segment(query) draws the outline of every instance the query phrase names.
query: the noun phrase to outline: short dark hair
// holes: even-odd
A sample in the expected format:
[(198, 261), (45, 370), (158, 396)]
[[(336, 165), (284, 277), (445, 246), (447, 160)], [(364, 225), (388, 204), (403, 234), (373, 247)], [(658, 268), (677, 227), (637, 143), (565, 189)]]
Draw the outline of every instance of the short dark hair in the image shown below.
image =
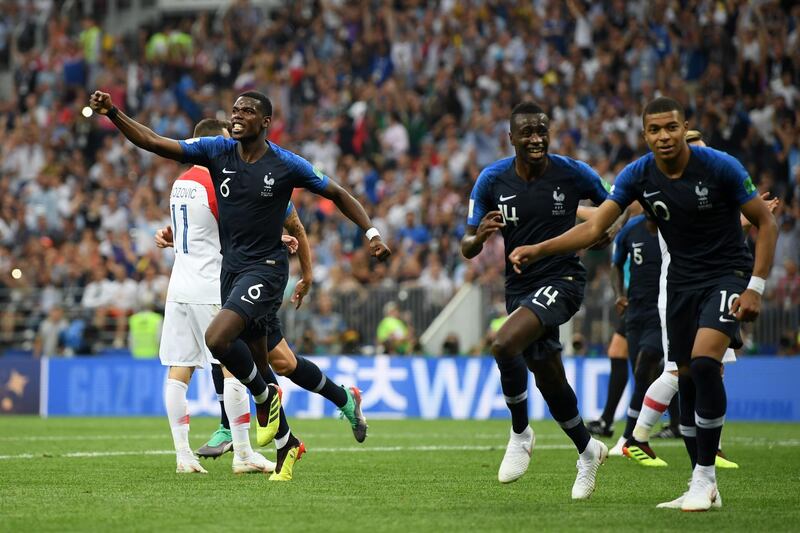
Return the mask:
[(227, 121), (210, 118), (205, 118), (197, 123), (194, 129), (193, 135), (194, 137), (215, 136), (222, 135), (224, 129), (230, 129), (230, 123)]
[(260, 105), (262, 112), (264, 116), (272, 116), (272, 104), (270, 99), (264, 94), (260, 92), (256, 91), (248, 91), (239, 95), (239, 98), (244, 97), (252, 98), (258, 101)]
[(677, 101), (671, 98), (665, 97), (658, 97), (647, 104), (644, 110), (642, 118), (643, 123), (647, 115), (663, 113), (668, 113), (676, 110), (682, 119), (685, 118), (685, 112), (683, 106)]
[(523, 101), (514, 106), (511, 113), (512, 117), (518, 114), (545, 114), (547, 117), (547, 114), (539, 105), (534, 102), (530, 101)]

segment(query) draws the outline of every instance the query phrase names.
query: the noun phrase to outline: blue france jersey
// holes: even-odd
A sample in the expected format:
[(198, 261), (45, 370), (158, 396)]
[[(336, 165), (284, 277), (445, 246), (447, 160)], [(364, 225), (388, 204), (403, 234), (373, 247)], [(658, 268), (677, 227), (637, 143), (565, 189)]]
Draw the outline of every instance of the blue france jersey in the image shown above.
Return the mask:
[[(580, 200), (589, 199), (596, 204), (602, 203), (607, 197), (607, 185), (593, 169), (584, 163), (564, 156), (548, 154), (549, 164), (542, 177), (527, 182), (516, 174), (513, 157), (500, 160), (485, 168), (477, 178), (470, 196), (467, 225), (477, 227), (487, 211), (500, 210), (506, 225), (501, 229), (507, 257), (516, 247), (538, 243), (557, 236), (567, 231), (575, 225), (577, 207)], [(528, 293), (535, 284), (548, 279), (569, 276), (585, 279), (585, 270), (575, 254), (547, 257), (525, 267), (522, 274), (516, 274), (506, 256), (506, 291), (509, 296)]]
[(653, 234), (647, 229), (645, 215), (640, 215), (630, 219), (615, 237), (612, 258), (613, 264), (622, 269), (629, 258), (630, 278), (628, 288), (628, 307), (626, 311), (626, 321), (638, 321), (645, 322), (649, 319), (658, 321), (657, 303), (659, 292), (659, 284), (661, 268), (661, 251), (658, 239), (657, 233)]
[(681, 178), (671, 180), (657, 168), (653, 154), (649, 153), (628, 165), (617, 178), (610, 197), (623, 209), (637, 199), (653, 217), (672, 255), (667, 278), (670, 287), (682, 290), (710, 286), (721, 276), (738, 273), (743, 276), (752, 270), (752, 257), (745, 244), (740, 223), (740, 206), (756, 196), (756, 190), (746, 170), (736, 159), (725, 153), (711, 148), (691, 146), (691, 156)]
[(210, 172), (218, 201), (220, 238), (223, 258), (222, 269), (231, 272), (241, 272), (254, 265), (277, 260), (285, 260), (286, 255), (281, 240), (283, 222), (288, 212), (287, 208), (293, 189), (300, 186), (318, 194), (326, 188), (329, 179), (303, 158), (268, 141), (268, 150), (262, 158), (251, 164), (243, 161), (238, 152), (237, 141), (218, 136), (197, 138), (179, 142), (185, 155), (182, 160), (207, 167)]

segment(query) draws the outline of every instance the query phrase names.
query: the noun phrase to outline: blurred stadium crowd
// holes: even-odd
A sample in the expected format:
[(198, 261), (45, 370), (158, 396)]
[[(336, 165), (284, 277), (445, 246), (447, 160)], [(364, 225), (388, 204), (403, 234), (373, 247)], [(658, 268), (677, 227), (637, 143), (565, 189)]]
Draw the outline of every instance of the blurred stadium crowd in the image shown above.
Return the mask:
[[(415, 337), (465, 281), (502, 288), (503, 246), (497, 238), (472, 262), (463, 261), (458, 250), (470, 189), (482, 166), (513, 153), (507, 139), (509, 110), (521, 99), (536, 99), (552, 116), (551, 151), (585, 160), (610, 182), (623, 166), (646, 150), (640, 134), (640, 112), (646, 101), (662, 93), (680, 100), (710, 146), (730, 152), (746, 165), (759, 188), (783, 199), (777, 213), (781, 230), (767, 300), (783, 320), (777, 352), (798, 353), (800, 291), (800, 5), (789, 1), (696, 0), (516, 1), (297, 1), (268, 12), (246, 0), (235, 0), (225, 10), (165, 19), (122, 36), (103, 24), (105, 2), (0, 1), (0, 68), (12, 81), (0, 103), (0, 344), (4, 347), (32, 344), (37, 351), (85, 353), (126, 344), (130, 313), (162, 307), (172, 257), (153, 246), (153, 231), (168, 223), (168, 191), (180, 166), (135, 149), (105, 120), (81, 115), (90, 92), (96, 88), (110, 93), (118, 106), (162, 135), (187, 139), (199, 118), (226, 115), (238, 92), (259, 88), (272, 98), (275, 109), (270, 140), (297, 152), (353, 190), (396, 253), (388, 264), (370, 264), (359, 229), (343, 219), (329, 202), (299, 191), (293, 198), (311, 239), (315, 269), (314, 293), (302, 312), (283, 318), (303, 334), (295, 339), (303, 353), (354, 352), (364, 344), (385, 344), (389, 351), (415, 351)], [(591, 278), (589, 294), (607, 291), (608, 250), (585, 255)], [(360, 320), (368, 300), (385, 319), (377, 330), (365, 331)], [(410, 313), (396, 295), (420, 293), (422, 312)], [(468, 352), (457, 344), (447, 351)]]

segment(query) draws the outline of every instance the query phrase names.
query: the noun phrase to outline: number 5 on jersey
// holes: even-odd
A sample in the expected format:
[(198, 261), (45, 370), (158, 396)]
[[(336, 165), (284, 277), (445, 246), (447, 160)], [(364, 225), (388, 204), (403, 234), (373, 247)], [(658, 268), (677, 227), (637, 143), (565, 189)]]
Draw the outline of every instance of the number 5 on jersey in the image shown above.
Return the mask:
[(258, 300), (261, 295), (261, 287), (263, 287), (263, 284), (258, 284), (251, 286), (248, 290), (248, 295), (253, 299), (251, 300), (242, 295), (240, 299), (251, 304), (255, 304), (252, 300)]
[[(532, 303), (546, 309), (550, 305), (555, 301), (559, 291), (558, 290), (554, 290), (552, 286), (546, 286), (538, 289), (534, 295), (534, 298), (532, 299)], [(539, 301), (540, 296), (548, 298), (545, 303)]]

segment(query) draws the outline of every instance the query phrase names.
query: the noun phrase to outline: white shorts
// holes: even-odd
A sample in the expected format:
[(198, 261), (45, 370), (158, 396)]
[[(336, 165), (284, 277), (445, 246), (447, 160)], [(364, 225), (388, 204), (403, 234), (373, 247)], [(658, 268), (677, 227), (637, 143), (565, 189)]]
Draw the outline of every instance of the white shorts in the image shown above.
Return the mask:
[(166, 366), (195, 367), (205, 367), (206, 362), (220, 364), (212, 356), (205, 344), (204, 336), (207, 328), (220, 309), (220, 305), (212, 304), (191, 304), (166, 301), (159, 355), (161, 363)]
[[(664, 370), (665, 372), (678, 370), (676, 362), (670, 361), (668, 359), (668, 345), (669, 347), (666, 324), (666, 307), (659, 304), (658, 310), (661, 323), (662, 339), (662, 344), (664, 356)], [(732, 363), (737, 361), (734, 349), (728, 348), (723, 356), (722, 363)]]

